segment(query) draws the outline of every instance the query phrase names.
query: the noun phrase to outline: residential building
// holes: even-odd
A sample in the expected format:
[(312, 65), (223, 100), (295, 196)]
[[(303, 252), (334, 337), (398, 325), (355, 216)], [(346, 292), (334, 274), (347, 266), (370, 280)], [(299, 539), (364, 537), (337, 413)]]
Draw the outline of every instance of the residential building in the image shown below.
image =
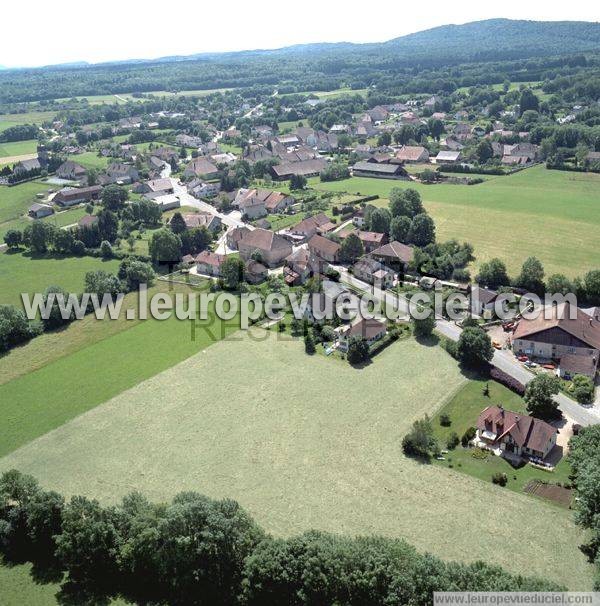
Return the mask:
[(274, 178), (280, 180), (285, 180), (289, 179), (294, 175), (308, 177), (318, 176), (322, 170), (327, 166), (327, 160), (323, 158), (316, 158), (297, 162), (286, 162), (272, 167), (271, 170)]
[(308, 242), (308, 248), (310, 253), (330, 263), (337, 263), (339, 260), (339, 256), (341, 248), (341, 245), (334, 241), (317, 234), (314, 234)]
[(535, 457), (541, 459), (545, 459), (555, 446), (556, 442), (557, 431), (553, 426), (546, 422), (527, 415), (506, 410), (500, 406), (490, 406), (482, 411), (477, 421), (477, 440), (483, 445), (493, 450), (499, 449), (500, 453), (516, 456)]
[(327, 234), (334, 230), (336, 226), (326, 214), (322, 212), (307, 218), (288, 230), (290, 234), (302, 237), (306, 240), (310, 239), (314, 234)]
[(85, 179), (87, 175), (87, 169), (75, 162), (70, 160), (67, 160), (60, 165), (56, 170), (56, 176), (62, 179), (77, 181)]
[(395, 156), (392, 160), (392, 162), (421, 163), (429, 162), (429, 152), (424, 146), (414, 146), (404, 145), (400, 150), (396, 152)]
[(195, 259), (196, 268), (198, 273), (217, 277), (221, 277), (221, 267), (227, 256), (206, 250), (198, 254)]
[(338, 345), (338, 349), (344, 352), (348, 352), (348, 345), (351, 338), (357, 336), (362, 337), (371, 346), (386, 335), (386, 327), (385, 323), (375, 318), (360, 318), (351, 325), (343, 327), (339, 332)]
[(460, 151), (440, 151), (437, 155), (435, 159), (435, 164), (451, 164), (458, 163), (461, 157)]
[(214, 179), (219, 176), (219, 172), (218, 168), (204, 157), (197, 157), (188, 164), (184, 171), (184, 177), (191, 177), (189, 176), (201, 177), (207, 179)]
[(281, 264), (285, 258), (291, 254), (293, 249), (291, 244), (287, 240), (271, 231), (259, 228), (243, 233), (237, 244), (238, 249), (242, 258), (246, 260), (251, 259), (254, 253), (258, 253), (261, 258), (261, 262), (269, 267), (273, 267)]
[(355, 277), (379, 288), (386, 289), (393, 285), (395, 276), (394, 271), (379, 261), (369, 256), (364, 256), (355, 263), (352, 267), (352, 273)]
[(406, 269), (412, 261), (414, 256), (414, 250), (412, 247), (397, 241), (393, 241), (371, 251), (371, 256), (392, 268), (398, 271), (400, 270), (405, 271)]

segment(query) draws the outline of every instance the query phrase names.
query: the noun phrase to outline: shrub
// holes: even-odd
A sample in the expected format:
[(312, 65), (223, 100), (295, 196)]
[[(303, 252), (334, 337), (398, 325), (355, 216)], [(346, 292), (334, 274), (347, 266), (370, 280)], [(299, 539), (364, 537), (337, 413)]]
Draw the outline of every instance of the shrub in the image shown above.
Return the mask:
[(461, 443), (463, 447), (467, 447), (470, 441), (475, 437), (476, 433), (476, 428), (474, 427), (469, 427), (464, 433), (461, 439)]
[(510, 389), (512, 391), (516, 393), (521, 396), (523, 396), (525, 392), (525, 386), (514, 378), (503, 371), (493, 366), (490, 371), (490, 377), (494, 380)]
[(446, 443), (449, 450), (452, 450), (456, 448), (460, 442), (460, 438), (456, 432), (452, 432), (448, 438)]
[(448, 427), (451, 425), (451, 421), (450, 416), (446, 413), (444, 413), (440, 415), (440, 425), (445, 426), (443, 427)]
[(494, 474), (493, 473), (492, 480), (493, 483), (503, 487), (506, 486), (507, 482), (507, 475), (504, 473), (498, 472)]

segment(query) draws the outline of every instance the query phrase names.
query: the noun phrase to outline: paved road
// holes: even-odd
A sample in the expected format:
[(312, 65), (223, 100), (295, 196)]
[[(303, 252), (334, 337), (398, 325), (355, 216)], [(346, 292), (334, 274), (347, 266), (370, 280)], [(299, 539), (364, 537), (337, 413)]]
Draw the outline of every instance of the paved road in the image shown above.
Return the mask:
[[(345, 283), (371, 294), (380, 302), (385, 302), (394, 307), (407, 316), (409, 311), (409, 303), (405, 297), (374, 287), (349, 274), (343, 266), (335, 266), (341, 275), (340, 280)], [(583, 426), (600, 423), (600, 406), (597, 401), (594, 406), (584, 407), (560, 392), (555, 398), (561, 410), (575, 422)], [(495, 351), (492, 364), (525, 385), (534, 378), (534, 374), (527, 369), (517, 360), (512, 352), (507, 350)], [(454, 341), (458, 340), (462, 331), (456, 324), (436, 316), (436, 331), (442, 335)]]

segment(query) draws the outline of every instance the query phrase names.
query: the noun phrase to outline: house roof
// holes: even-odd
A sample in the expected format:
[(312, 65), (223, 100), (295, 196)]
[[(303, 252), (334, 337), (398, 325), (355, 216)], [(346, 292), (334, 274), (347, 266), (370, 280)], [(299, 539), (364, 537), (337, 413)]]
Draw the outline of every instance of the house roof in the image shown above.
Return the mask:
[(436, 161), (457, 161), (460, 156), (460, 151), (440, 151), (436, 157)]
[(361, 336), (367, 340), (369, 340), (383, 333), (386, 331), (386, 327), (385, 323), (374, 318), (368, 319), (362, 318), (353, 324), (348, 331), (347, 336), (348, 338), (356, 335)]
[(594, 376), (597, 365), (597, 360), (595, 356), (590, 356), (571, 354), (566, 354), (561, 357), (560, 362), (560, 369), (568, 372), (572, 375), (577, 374), (581, 374), (589, 376)]
[(323, 158), (314, 158), (316, 159), (305, 160), (297, 162), (286, 162), (272, 167), (272, 169), (276, 175), (276, 176), (281, 177), (293, 175), (306, 175), (321, 172), (327, 165), (327, 161)]
[(471, 298), (477, 300), (484, 305), (491, 303), (498, 297), (498, 292), (488, 289), (477, 286), (474, 286), (471, 290)]
[(522, 318), (519, 323), (514, 333), (513, 339), (530, 339), (540, 332), (557, 327), (583, 342), (593, 349), (600, 349), (600, 322), (594, 319), (580, 309), (576, 308), (576, 315), (575, 319), (570, 319), (571, 306), (567, 303), (563, 303), (557, 306), (552, 306), (549, 313), (547, 308), (535, 318), (531, 319)]
[(204, 264), (209, 265), (213, 267), (220, 267), (225, 260), (227, 255), (223, 255), (206, 250), (200, 253), (196, 256), (195, 261), (198, 264)]
[(338, 243), (317, 234), (314, 234), (308, 242), (309, 248), (317, 254), (323, 255), (332, 256), (336, 255), (339, 251), (341, 247)]
[(424, 153), (428, 153), (427, 149), (421, 146), (411, 146), (405, 145), (396, 153), (396, 157), (398, 160), (409, 161), (415, 161), (419, 159)]
[(258, 228), (251, 231), (244, 232), (241, 238), (241, 242), (245, 245), (259, 250), (268, 251), (281, 248), (289, 248), (290, 244), (282, 237), (274, 233), (273, 231)]
[(379, 256), (397, 259), (405, 263), (409, 263), (412, 261), (414, 254), (414, 249), (411, 247), (397, 241), (393, 241), (372, 251), (372, 256)]
[(557, 431), (554, 427), (544, 421), (525, 415), (506, 410), (498, 406), (490, 406), (483, 410), (477, 421), (477, 428), (481, 431), (488, 431), (496, 435), (495, 441), (502, 441), (506, 436), (510, 435), (516, 444), (521, 448), (525, 447), (538, 451), (544, 451), (548, 442)]
[(155, 192), (165, 191), (171, 189), (173, 189), (173, 185), (170, 179), (166, 178), (157, 178), (159, 179), (149, 180), (146, 184), (150, 191)]
[(94, 215), (85, 215), (78, 221), (78, 225), (81, 227), (88, 227), (95, 224), (99, 221), (98, 216)]
[(192, 172), (195, 174), (202, 175), (207, 174), (205, 175), (212, 174), (218, 172), (218, 170), (216, 166), (201, 156), (192, 160), (188, 165), (185, 170), (187, 173)]
[(356, 163), (353, 167), (353, 171), (361, 171), (378, 173), (385, 174), (397, 174), (403, 172), (404, 170), (400, 165), (396, 164), (377, 163), (373, 163), (366, 161), (361, 161)]

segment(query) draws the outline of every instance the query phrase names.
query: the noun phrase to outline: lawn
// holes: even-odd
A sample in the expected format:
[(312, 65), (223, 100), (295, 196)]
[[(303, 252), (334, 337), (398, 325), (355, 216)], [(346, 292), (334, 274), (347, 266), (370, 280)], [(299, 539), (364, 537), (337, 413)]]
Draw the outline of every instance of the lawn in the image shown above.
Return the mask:
[[(474, 378), (460, 388), (437, 413), (433, 420), (434, 431), (444, 449), (449, 435), (455, 431), (460, 438), (469, 427), (474, 426), (481, 411), (488, 406), (501, 405), (508, 410), (525, 413), (525, 404), (522, 398), (497, 382)], [(459, 446), (454, 450), (449, 452), (445, 457), (446, 461), (435, 461), (436, 465), (447, 468), (451, 468), (491, 483), (492, 474), (499, 472), (506, 474), (508, 479), (507, 488), (520, 493), (530, 480), (537, 479), (552, 483), (564, 483), (569, 481), (570, 466), (564, 457), (553, 472), (547, 472), (528, 465), (515, 470), (506, 460), (490, 454), (485, 458), (477, 458), (473, 456), (474, 449), (465, 449)], [(451, 422), (450, 427), (444, 427), (439, 423), (442, 412), (449, 415)], [(489, 388), (489, 396), (483, 395), (486, 382)]]
[(524, 259), (533, 254), (543, 262), (547, 273), (560, 272), (572, 277), (591, 269), (600, 267), (600, 250), (597, 246), (597, 235), (600, 224), (600, 175), (551, 171), (540, 165), (508, 176), (492, 178), (481, 184), (473, 186), (444, 184), (426, 185), (402, 181), (356, 178), (338, 182), (322, 183), (316, 178), (310, 180), (311, 185), (321, 190), (344, 191), (366, 195), (377, 194), (386, 199), (392, 187), (416, 188), (422, 195), (427, 208), (436, 221), (438, 236), (442, 239), (454, 238), (471, 242), (475, 246), (476, 266), (495, 256), (503, 258), (512, 274), (517, 273)]
[[(426, 347), (411, 339), (393, 344), (362, 370), (318, 356), (307, 357), (297, 340), (276, 340), (276, 334), (259, 330), (240, 339), (226, 339), (145, 382), (131, 381), (132, 369), (141, 361), (148, 378), (158, 370), (148, 362), (186, 341), (169, 330), (148, 329), (147, 322), (1, 387), (0, 399), (10, 405), (7, 453), (16, 447), (15, 433), (42, 433), (42, 425), (58, 428), (0, 460), (0, 470), (15, 467), (38, 476), (44, 485), (68, 494), (83, 493), (111, 503), (130, 490), (141, 490), (153, 499), (164, 499), (181, 490), (195, 490), (213, 497), (236, 498), (269, 532), (282, 536), (313, 528), (348, 534), (378, 534), (404, 537), (419, 548), (448, 559), (471, 560), (482, 559), (505, 566), (512, 571), (544, 576), (581, 590), (591, 587), (591, 571), (578, 547), (583, 538), (567, 511), (435, 465), (423, 465), (403, 457), (400, 442), (413, 420), (436, 409), (443, 397), (464, 382), (455, 362), (440, 347)], [(123, 374), (132, 388), (92, 410), (93, 405), (124, 389)], [(147, 339), (134, 338), (139, 329), (150, 331)], [(62, 425), (75, 411), (86, 413)]]
[(98, 156), (97, 152), (91, 151), (69, 156), (69, 159), (83, 166), (88, 169), (92, 169), (101, 170), (105, 169), (112, 160), (103, 156)]
[(3, 157), (8, 157), (32, 154), (36, 152), (38, 143), (37, 140), (27, 140), (25, 141), (21, 141), (6, 143), (0, 143), (0, 162)]
[[(58, 227), (63, 227), (77, 223), (86, 213), (84, 206), (76, 206), (60, 212), (56, 212), (52, 215), (35, 220), (39, 222), (50, 223)], [(23, 230), (27, 225), (31, 224), (33, 220), (24, 216), (20, 217), (0, 224), (0, 239), (2, 239), (6, 232), (10, 229), (14, 229)]]
[(86, 256), (82, 257), (66, 257), (58, 255), (33, 256), (29, 253), (5, 253), (0, 255), (0, 304), (9, 304), (21, 307), (21, 293), (29, 293), (42, 292), (50, 285), (60, 286), (68, 292), (79, 293), (83, 291), (85, 274), (90, 271), (101, 269), (109, 272), (116, 273), (120, 262), (116, 260), (105, 261), (99, 258)]

